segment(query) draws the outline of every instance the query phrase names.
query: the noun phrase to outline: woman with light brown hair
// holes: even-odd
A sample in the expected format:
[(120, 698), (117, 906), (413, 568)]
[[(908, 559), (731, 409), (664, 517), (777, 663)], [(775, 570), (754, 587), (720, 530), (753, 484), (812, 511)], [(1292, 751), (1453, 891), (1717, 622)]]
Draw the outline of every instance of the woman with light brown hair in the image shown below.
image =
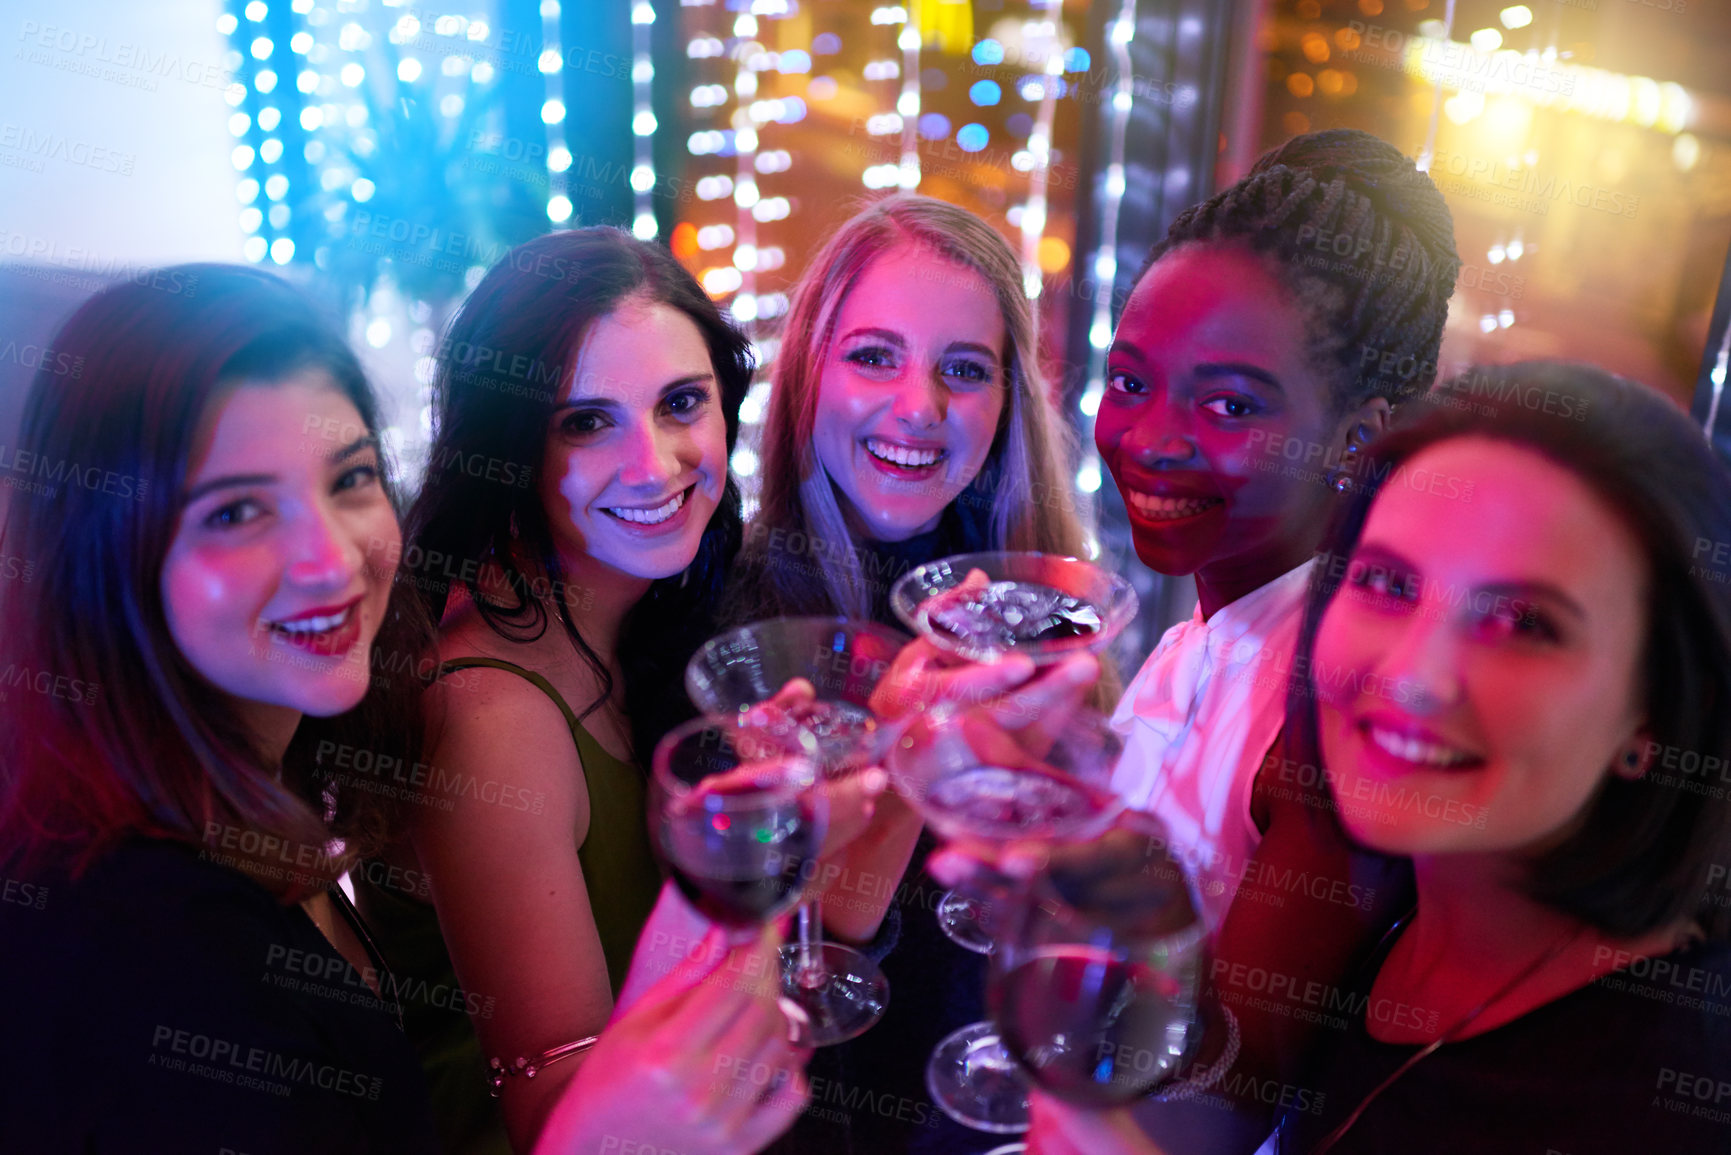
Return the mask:
[(728, 616), (742, 622), (777, 614), (836, 613), (887, 620), (887, 588), (912, 564), (967, 550), (1011, 549), (1078, 555), (1083, 549), (1082, 511), (1068, 472), (1072, 436), (1057, 418), (1038, 366), (1033, 307), (1024, 293), (1020, 263), (1004, 238), (979, 216), (946, 202), (910, 193), (881, 199), (843, 224), (813, 259), (797, 285), (781, 341), (763, 437), (761, 506), (748, 531)]
[[(1038, 366), (1034, 313), (1014, 250), (992, 226), (969, 211), (929, 197), (899, 193), (874, 203), (842, 224), (813, 259), (798, 282), (781, 340), (762, 443), (763, 494), (729, 584), (724, 617), (736, 625), (776, 616), (839, 615), (897, 625), (887, 606), (890, 587), (908, 569), (955, 553), (1032, 549), (1070, 556), (1084, 553), (1083, 505), (1071, 482), (1071, 435), (1058, 418)], [(886, 796), (866, 834), (848, 848), (849, 874), (824, 907), (827, 930), (881, 958), (892, 992), (884, 1018), (857, 1040), (819, 1051), (814, 1072), (832, 1086), (868, 1086), (917, 1111), (855, 1110), (837, 1127), (808, 1115), (780, 1151), (964, 1150), (981, 1137), (954, 1125), (930, 1105), (919, 1076), (932, 1045), (951, 1029), (981, 1017), (982, 959), (945, 940), (933, 915), (943, 891), (924, 875), (920, 820), (905, 806)], [(1032, 677), (1032, 665), (1013, 656), (989, 674), (1000, 690)]]

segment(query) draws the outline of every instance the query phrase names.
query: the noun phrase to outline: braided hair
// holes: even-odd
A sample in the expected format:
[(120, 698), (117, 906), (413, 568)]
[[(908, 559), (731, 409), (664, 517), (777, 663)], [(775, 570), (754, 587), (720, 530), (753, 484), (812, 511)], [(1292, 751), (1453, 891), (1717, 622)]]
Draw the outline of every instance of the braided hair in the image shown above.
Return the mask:
[(1336, 129), (1297, 136), (1260, 157), (1246, 178), (1182, 213), (1151, 251), (1136, 280), (1163, 256), (1183, 246), (1200, 243), (1242, 243), (1263, 256), (1308, 316), (1312, 358), (1333, 385), (1335, 410), (1344, 413), (1377, 396), (1395, 404), (1424, 392), (1434, 381), (1447, 308), (1460, 267), (1450, 213), (1436, 185), (1394, 146), (1360, 130)]

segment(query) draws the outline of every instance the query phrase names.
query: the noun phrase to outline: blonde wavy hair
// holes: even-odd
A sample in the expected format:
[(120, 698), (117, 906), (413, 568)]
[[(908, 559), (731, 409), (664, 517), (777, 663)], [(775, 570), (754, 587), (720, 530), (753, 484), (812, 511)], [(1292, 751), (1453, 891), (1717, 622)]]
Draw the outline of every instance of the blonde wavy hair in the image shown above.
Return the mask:
[(893, 248), (912, 244), (938, 262), (973, 270), (987, 282), (999, 305), (1007, 331), (1003, 373), (1006, 397), (992, 445), (981, 471), (956, 500), (985, 510), (986, 539), (976, 547), (1081, 555), (1088, 509), (1070, 480), (1075, 439), (1058, 417), (1038, 368), (1034, 311), (1024, 291), (1020, 263), (1004, 237), (974, 213), (931, 197), (901, 192), (874, 203), (841, 225), (810, 263), (795, 288), (781, 340), (763, 434), (761, 506), (747, 534), (748, 551), (774, 529), (803, 533), (808, 541), (847, 547), (825, 549), (821, 565), (769, 566), (757, 577), (773, 588), (758, 591), (762, 599), (786, 612), (832, 612), (863, 618), (871, 616), (872, 592), (858, 558), (859, 546), (844, 517), (834, 483), (815, 456), (813, 434), (822, 370), (829, 356), (840, 306), (871, 262)]

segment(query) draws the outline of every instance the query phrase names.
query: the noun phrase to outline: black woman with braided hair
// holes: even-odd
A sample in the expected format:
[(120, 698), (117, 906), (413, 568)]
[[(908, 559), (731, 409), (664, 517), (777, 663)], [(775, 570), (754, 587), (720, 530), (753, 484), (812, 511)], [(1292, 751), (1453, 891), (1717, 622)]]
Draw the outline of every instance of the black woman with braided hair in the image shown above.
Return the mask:
[(1298, 137), (1262, 157), (1246, 178), (1180, 216), (1150, 255), (1122, 315), (1108, 359), (1095, 441), (1124, 498), (1139, 559), (1165, 575), (1195, 574), (1199, 603), (1193, 619), (1169, 631), (1124, 694), (1117, 716), (1129, 742), (1114, 785), (1134, 806), (1162, 817), (1176, 853), (1197, 875), (1204, 916), (1217, 928), (1268, 818), (1269, 790), (1254, 790), (1258, 769), (1277, 742), (1302, 597), (1318, 543), (1368, 441), (1383, 428), (1393, 407), (1431, 385), (1458, 262), (1447, 208), (1433, 184), (1391, 145), (1358, 131), (1337, 130)]
[[(1259, 1140), (1291, 1079), (1287, 1059), (1308, 1047), (1315, 1017), (1266, 997), (1268, 981), (1300, 992), (1344, 972), (1411, 887), (1404, 868), (1356, 851), (1314, 815), (1281, 742), (1289, 685), (1302, 681), (1294, 662), (1308, 581), (1330, 520), (1361, 479), (1365, 451), (1398, 406), (1431, 386), (1459, 262), (1447, 207), (1435, 184), (1395, 147), (1361, 131), (1333, 130), (1298, 136), (1261, 157), (1245, 178), (1182, 214), (1148, 256), (1121, 315), (1106, 364), (1106, 387), (1096, 418), (1095, 443), (1125, 502), (1139, 560), (1163, 574), (1195, 576), (1199, 602), (1193, 617), (1169, 630), (1125, 691), (1112, 720), (1127, 744), (1113, 780), (1144, 831), (1151, 813), (1164, 830), (1152, 839), (1121, 830), (1096, 843), (1053, 853), (1053, 868), (1071, 873), (1071, 887), (1116, 897), (1157, 891), (1142, 872), (1144, 854), (1174, 858), (1194, 878), (1196, 907), (1214, 937), (1213, 999), (1202, 1059), (1225, 1080), (1212, 1091), (1164, 1106), (1151, 1129), (1178, 1150), (1235, 1150), (1235, 1120)], [(950, 869), (966, 873), (972, 860), (953, 852), (933, 859), (934, 875)], [(1230, 983), (1235, 976), (1262, 984), (1254, 997)]]

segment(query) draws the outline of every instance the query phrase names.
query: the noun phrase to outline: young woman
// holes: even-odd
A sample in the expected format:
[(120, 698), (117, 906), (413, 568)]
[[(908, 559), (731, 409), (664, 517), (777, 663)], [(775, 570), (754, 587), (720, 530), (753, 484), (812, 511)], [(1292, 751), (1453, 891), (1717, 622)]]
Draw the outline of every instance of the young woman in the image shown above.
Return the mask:
[(0, 700), (9, 742), (0, 787), (0, 838), (9, 878), (30, 880), (41, 907), (5, 906), (4, 980), (19, 996), (4, 1025), (7, 1052), (19, 1057), (5, 1083), (0, 1145), (17, 1150), (217, 1149), (370, 1151), (434, 1149), (426, 1095), (397, 1025), (395, 996), (335, 882), (378, 829), (379, 795), (330, 777), (320, 750), (367, 746), (369, 724), (412, 723), (412, 678), (381, 686), (364, 711), (375, 655), (417, 646), (413, 614), (389, 603), (397, 523), (376, 437), (376, 408), (354, 356), (287, 285), (254, 271), (195, 265), (98, 293), (63, 326), (55, 345), (84, 358), (78, 378), (39, 373), (27, 401), (19, 441), (43, 480), (13, 494), (4, 538), (7, 552), (31, 559), (33, 578), (0, 589), (10, 684)]
[(887, 609), (888, 590), (908, 567), (969, 550), (1023, 549), (1078, 555), (1083, 547), (1082, 523), (1065, 467), (1067, 440), (1039, 372), (1033, 317), (1013, 251), (995, 229), (968, 211), (928, 197), (900, 193), (877, 202), (842, 225), (816, 255), (796, 286), (781, 344), (763, 437), (761, 506), (747, 536), (728, 616), (737, 621), (796, 614), (840, 614), (898, 624)]
[(1413, 862), (1417, 906), (1382, 942), (1354, 985), (1363, 1009), (1325, 1052), (1311, 1076), (1327, 1108), (1294, 1116), (1283, 1131), (1283, 1151), (1607, 1150), (1723, 1151), (1729, 1118), (1701, 1089), (1731, 1087), (1731, 919), (1716, 881), (1731, 850), (1731, 808), (1712, 770), (1731, 756), (1731, 599), (1702, 546), (1731, 536), (1731, 479), (1688, 418), (1651, 390), (1583, 366), (1532, 364), (1471, 372), (1439, 395), (1447, 404), (1375, 447), (1366, 478), (1328, 547), (1307, 614), (1305, 648), (1315, 715), (1301, 714), (1300, 745), (1324, 769), (1335, 816), (1356, 844)]
[[(418, 734), (414, 661), (429, 637), (413, 601), (390, 596), (400, 538), (374, 400), (352, 352), (297, 291), (255, 270), (190, 265), (101, 292), (77, 311), (54, 341), (83, 365), (77, 378), (41, 371), (28, 397), (15, 459), (30, 477), (15, 493), (1, 542), (23, 576), (0, 587), (5, 670), (0, 715), (8, 745), (0, 765), (0, 977), (17, 1002), (0, 1023), (0, 1046), (17, 1058), (0, 1084), (0, 1148), (10, 1151), (436, 1151), (427, 1092), (401, 1028), (400, 1004), (428, 997), (397, 982), (334, 882), (383, 837), (390, 782), (369, 772), (382, 737)], [(706, 949), (611, 1028), (594, 1057), (633, 1081), (594, 1079), (567, 1099), (549, 1151), (598, 1150), (608, 1137), (742, 1152), (774, 1135), (796, 1111), (804, 1089), (772, 995), (719, 975), (773, 966), (774, 939), (731, 953)], [(708, 1068), (693, 1070), (671, 1057), (694, 1038), (764, 1069), (789, 1088), (781, 1103), (729, 1097)], [(656, 925), (703, 934), (669, 905)]]
[(1139, 559), (1162, 574), (1195, 574), (1199, 602), (1193, 619), (1170, 630), (1128, 687), (1115, 718), (1129, 741), (1115, 784), (1131, 804), (1161, 817), (1176, 853), (1196, 873), (1207, 920), (1218, 928), (1269, 817), (1267, 797), (1253, 802), (1253, 785), (1281, 730), (1286, 686), (1311, 559), (1364, 446), (1384, 425), (1392, 408), (1431, 384), (1457, 267), (1450, 217), (1436, 186), (1395, 148), (1360, 131), (1337, 130), (1297, 137), (1262, 157), (1242, 181), (1182, 214), (1150, 256), (1125, 307), (1106, 361), (1107, 388), (1096, 419), (1096, 444), (1124, 498)]
[(413, 816), (413, 844), (391, 854), (401, 879), (423, 871), (428, 888), (366, 884), (361, 904), (397, 965), (431, 988), (460, 992), (445, 1004), (414, 1007), (408, 1025), (428, 1072), (443, 1135), (454, 1150), (526, 1149), (581, 1058), (562, 1061), (533, 1078), (505, 1078), (499, 1102), (488, 1097), (489, 1058), (506, 1064), (597, 1033), (607, 1018), (662, 880), (649, 848), (643, 770), (657, 737), (681, 717), (683, 663), (712, 632), (725, 563), (740, 539), (739, 501), (726, 469), (751, 368), (748, 345), (665, 249), (604, 227), (553, 233), (511, 250), (468, 297), (441, 346), (435, 385), (435, 432), (425, 484), (409, 517), (408, 576), (439, 626), (440, 676), (431, 688), (427, 802)]
[[(1334, 996), (1346, 1019), (1297, 1082), (1308, 1094), (1282, 1121), (1282, 1152), (1724, 1151), (1726, 1116), (1714, 1099), (1731, 1081), (1731, 930), (1723, 882), (1731, 815), (1718, 772), (1731, 754), (1731, 601), (1711, 550), (1731, 533), (1731, 478), (1687, 418), (1654, 392), (1584, 366), (1537, 363), (1470, 372), (1375, 447), (1313, 583), (1301, 646), (1307, 675), (1293, 703), (1293, 746), (1321, 783), (1312, 802), (1364, 848), (1411, 861), (1418, 900)], [(1048, 1102), (1041, 1112), (1039, 1151), (1148, 1152), (1118, 1117), (1081, 1115)]]
[[(958, 552), (1015, 549), (1078, 555), (1084, 550), (1080, 506), (1069, 480), (1067, 437), (1039, 372), (1033, 312), (1022, 286), (1019, 261), (997, 230), (964, 209), (931, 198), (902, 193), (878, 201), (843, 224), (813, 259), (796, 288), (782, 338), (763, 436), (762, 497), (729, 588), (728, 619), (737, 624), (779, 615), (838, 614), (901, 626), (887, 607), (889, 589), (909, 568)], [(938, 932), (932, 911), (941, 893), (919, 870), (919, 821), (893, 799), (850, 852), (844, 882), (825, 905), (825, 924), (836, 937), (859, 944), (878, 936), (871, 954), (902, 938), (882, 962), (892, 990), (885, 1017), (857, 1040), (819, 1052), (820, 1086), (869, 1088), (886, 1102), (917, 1104), (917, 1109), (831, 1111), (846, 1122), (803, 1121), (788, 1148), (831, 1151), (960, 1150), (981, 1137), (955, 1125), (928, 1104), (920, 1073), (932, 1045), (948, 1031), (980, 1016), (981, 966)], [(989, 675), (1000, 685), (1029, 677), (1019, 661)], [(880, 929), (886, 906), (898, 912)]]

